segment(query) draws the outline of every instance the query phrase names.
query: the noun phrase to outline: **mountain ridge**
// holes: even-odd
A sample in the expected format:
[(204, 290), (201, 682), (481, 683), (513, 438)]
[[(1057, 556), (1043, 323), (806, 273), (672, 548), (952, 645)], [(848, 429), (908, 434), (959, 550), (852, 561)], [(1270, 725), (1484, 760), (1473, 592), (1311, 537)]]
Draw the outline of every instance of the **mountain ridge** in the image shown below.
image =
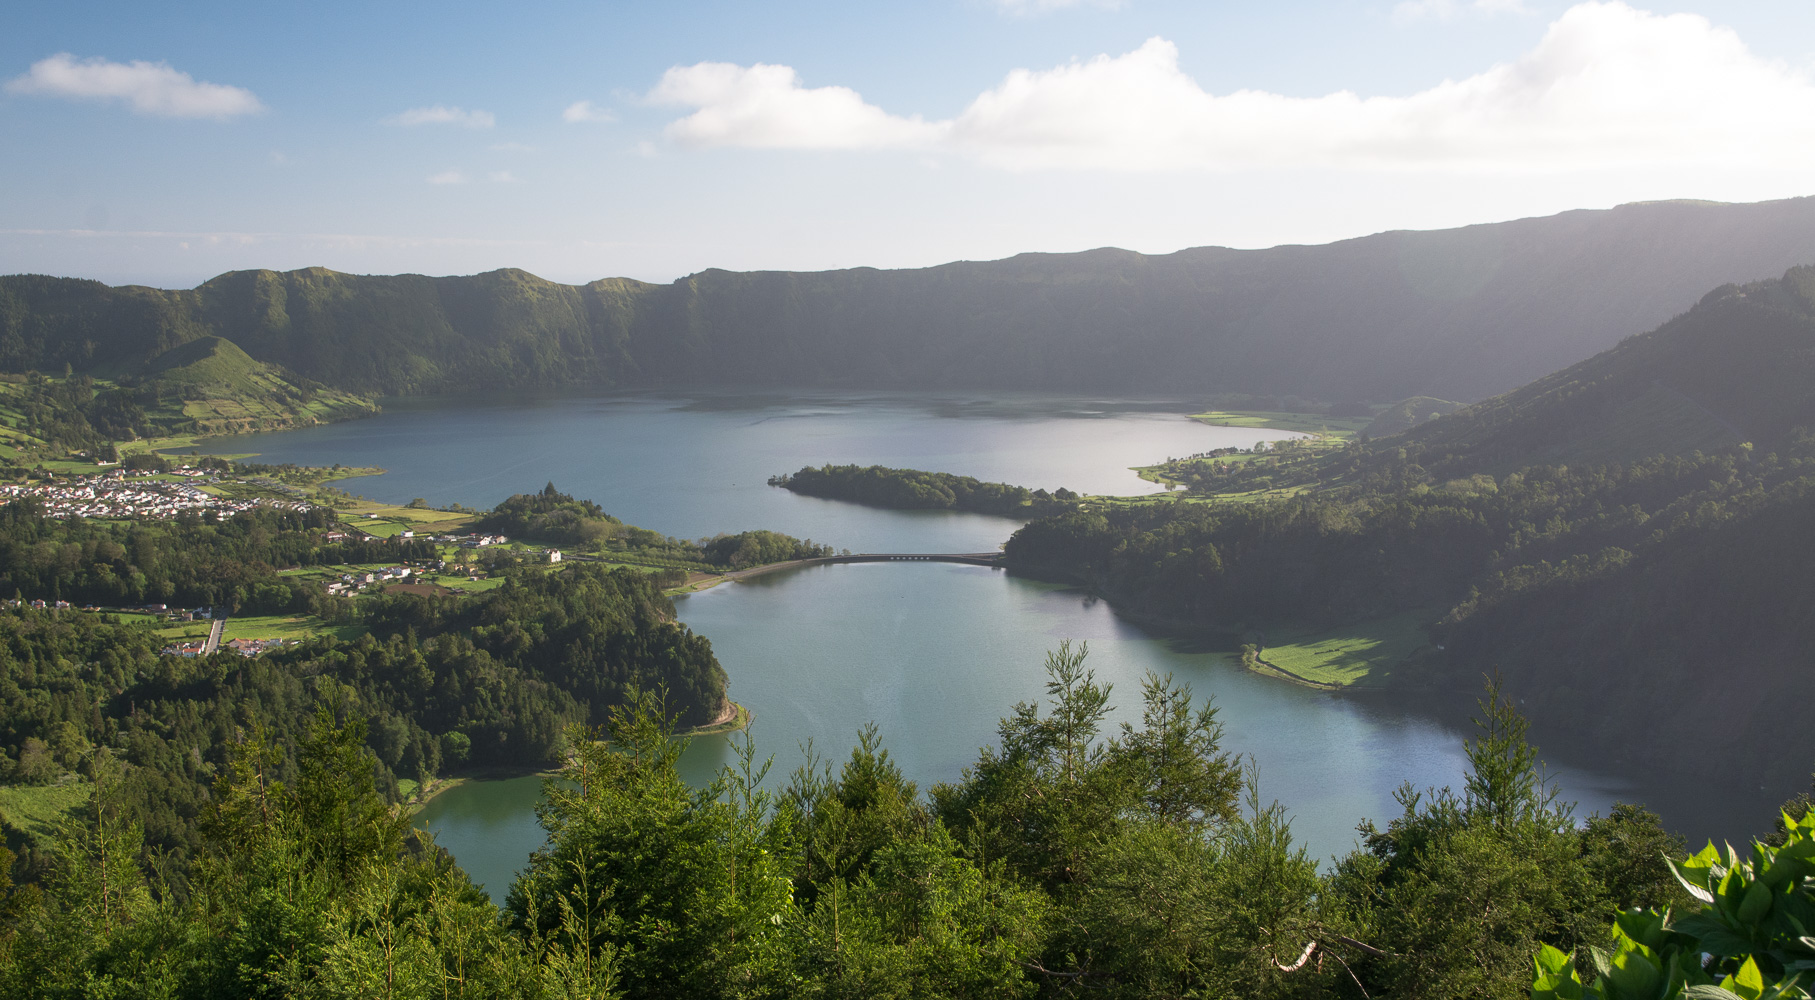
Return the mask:
[(1554, 372), (1685, 311), (1703, 290), (1815, 261), (1815, 197), (1749, 204), (1649, 203), (1441, 230), (1396, 230), (1331, 243), (1248, 250), (1202, 246), (1156, 256), (1112, 247), (903, 269), (852, 268), (817, 272), (703, 270), (664, 285), (619, 277), (566, 286), (511, 267), (469, 276), (356, 276), (319, 268), (237, 271), (176, 291), (29, 275), (0, 276), (0, 371), (131, 366), (201, 335), (225, 336), (254, 357), (331, 386), (361, 393), (403, 394), (485, 387), (591, 384), (613, 387), (764, 386), (899, 389), (1009, 389), (1108, 392), (1256, 392), (1325, 400), (1481, 399)]

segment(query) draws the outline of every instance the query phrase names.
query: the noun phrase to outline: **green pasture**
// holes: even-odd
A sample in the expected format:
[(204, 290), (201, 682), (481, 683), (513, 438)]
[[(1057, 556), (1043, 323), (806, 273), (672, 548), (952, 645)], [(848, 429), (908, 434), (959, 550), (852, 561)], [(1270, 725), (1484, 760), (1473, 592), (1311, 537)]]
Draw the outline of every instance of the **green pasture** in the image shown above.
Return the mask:
[(206, 639), (211, 630), (211, 622), (206, 619), (186, 622), (169, 622), (155, 628), (156, 633), (168, 642)]
[(433, 584), (464, 593), (481, 593), (501, 587), (504, 582), (503, 576), (492, 576), (475, 580), (469, 579), (466, 575), (448, 574), (425, 574), (420, 582)]
[(1377, 682), (1430, 640), (1421, 628), (1438, 614), (1434, 609), (1422, 609), (1321, 631), (1286, 634), (1265, 644), (1259, 656), (1263, 661), (1308, 681), (1336, 686), (1348, 686)]
[(228, 619), (222, 642), (238, 639), (251, 640), (283, 639), (290, 640), (302, 640), (330, 634), (344, 640), (355, 638), (365, 630), (358, 625), (332, 625), (315, 616), (270, 615), (234, 617)]
[(1321, 414), (1280, 411), (1237, 411), (1213, 410), (1191, 415), (1192, 419), (1216, 426), (1272, 429), (1304, 433), (1347, 441), (1372, 422), (1372, 417), (1340, 417)]

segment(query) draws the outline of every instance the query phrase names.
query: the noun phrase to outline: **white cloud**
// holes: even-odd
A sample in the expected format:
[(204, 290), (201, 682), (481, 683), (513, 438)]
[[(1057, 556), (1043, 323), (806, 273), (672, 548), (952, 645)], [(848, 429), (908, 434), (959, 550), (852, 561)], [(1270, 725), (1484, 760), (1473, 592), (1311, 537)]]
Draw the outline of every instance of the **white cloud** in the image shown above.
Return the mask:
[(426, 177), (427, 183), (439, 185), (450, 185), (467, 183), (468, 177), (463, 173), (456, 170), (448, 170)]
[(608, 109), (597, 107), (589, 100), (581, 100), (569, 105), (562, 113), (563, 120), (569, 123), (602, 123), (616, 121), (616, 115)]
[(936, 142), (949, 127), (891, 115), (865, 102), (855, 91), (844, 87), (804, 88), (792, 67), (762, 64), (745, 67), (724, 63), (703, 63), (669, 69), (647, 97), (652, 103), (697, 108), (693, 113), (670, 124), (664, 132), (669, 139), (685, 146), (735, 146), (759, 148), (830, 149), (914, 148)]
[(98, 58), (80, 60), (68, 53), (60, 53), (34, 63), (26, 73), (7, 82), (4, 89), (10, 93), (97, 100), (124, 100), (140, 113), (165, 117), (223, 119), (265, 111), (265, 107), (249, 89), (200, 81), (161, 62), (134, 61), (126, 64)]
[(387, 120), (389, 123), (404, 126), (415, 126), (429, 124), (450, 124), (476, 129), (493, 127), (496, 123), (494, 114), (481, 110), (466, 110), (459, 107), (437, 105), (407, 110)]
[(508, 170), (496, 171), (489, 174), (489, 179), (494, 182), (499, 183), (515, 183), (518, 179)]
[(1084, 169), (1137, 171), (1303, 167), (1552, 171), (1653, 166), (1727, 166), (1774, 169), (1815, 167), (1815, 85), (1806, 74), (1752, 54), (1736, 34), (1693, 14), (1654, 15), (1615, 1), (1574, 6), (1552, 23), (1536, 47), (1514, 61), (1404, 97), (1364, 97), (1345, 91), (1308, 99), (1252, 90), (1211, 95), (1180, 68), (1175, 44), (1156, 37), (1132, 52), (1040, 70), (1017, 69), (949, 121), (892, 115), (844, 87), (805, 88), (789, 66), (708, 64), (670, 69), (649, 96), (653, 101), (696, 109), (667, 126), (667, 138), (681, 145), (839, 150), (896, 149), (956, 153), (1009, 170)]

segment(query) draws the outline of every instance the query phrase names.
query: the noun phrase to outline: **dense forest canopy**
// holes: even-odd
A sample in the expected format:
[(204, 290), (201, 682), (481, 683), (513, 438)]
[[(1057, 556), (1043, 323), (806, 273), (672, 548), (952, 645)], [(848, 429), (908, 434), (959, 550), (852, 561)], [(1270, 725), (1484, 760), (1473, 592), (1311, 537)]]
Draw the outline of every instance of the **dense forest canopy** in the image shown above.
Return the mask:
[[(1497, 669), (1543, 724), (1627, 760), (1648, 757), (1703, 776), (1744, 765), (1778, 783), (1795, 781), (1815, 757), (1815, 737), (1799, 716), (1772, 707), (1808, 702), (1815, 631), (1803, 609), (1815, 601), (1815, 441), (1804, 428), (1815, 425), (1815, 269), (1797, 268), (1780, 280), (1719, 289), (1683, 317), (1537, 383), (1388, 437), (1303, 456), (1288, 448), (1245, 464), (1194, 464), (1192, 493), (1246, 498), (1094, 507), (1032, 522), (1006, 544), (1010, 566), (1085, 583), (1128, 608), (1265, 642), (1268, 632), (1322, 626), (1421, 611), (1433, 647), (1384, 681), (1400, 692), (1467, 691), (1483, 669)], [(1706, 741), (1689, 746), (1655, 723), (1688, 703), (1710, 728)], [(1682, 419), (1661, 425), (1651, 420), (1663, 398)]]
[(201, 836), (196, 825), (214, 776), (229, 764), (238, 733), (262, 728), (277, 745), (291, 749), (318, 707), (354, 712), (365, 719), (380, 788), (395, 800), (397, 777), (422, 782), (472, 765), (532, 769), (558, 762), (565, 748), (561, 731), (570, 723), (597, 723), (636, 690), (665, 691), (666, 707), (688, 726), (708, 723), (725, 713), (727, 679), (708, 642), (674, 620), (672, 604), (649, 573), (577, 564), (557, 574), (515, 570), (498, 589), (469, 598), (393, 594), (368, 598), (343, 617), (370, 630), (356, 640), (316, 639), (250, 659), (231, 652), (191, 658), (157, 655), (161, 642), (148, 627), (103, 616), (20, 608), (0, 611), (0, 782), (54, 785), (84, 766), (88, 747), (105, 746), (126, 766), (118, 793), (134, 810), (149, 845), (186, 857)]
[(131, 372), (164, 351), (206, 336), (225, 337), (257, 359), (344, 391), (396, 394), (492, 387), (587, 383), (624, 387), (734, 385), (1284, 393), (1324, 400), (1479, 399), (1563, 367), (1687, 309), (1701, 290), (1815, 260), (1815, 198), (1755, 204), (1653, 203), (1433, 232), (1392, 232), (1326, 245), (1247, 251), (1202, 247), (1159, 257), (1109, 249), (894, 271), (858, 269), (812, 273), (703, 271), (664, 286), (618, 278), (567, 287), (512, 269), (465, 277), (357, 276), (324, 270), (229, 272), (191, 290), (171, 291), (29, 275), (0, 278), (0, 371)]

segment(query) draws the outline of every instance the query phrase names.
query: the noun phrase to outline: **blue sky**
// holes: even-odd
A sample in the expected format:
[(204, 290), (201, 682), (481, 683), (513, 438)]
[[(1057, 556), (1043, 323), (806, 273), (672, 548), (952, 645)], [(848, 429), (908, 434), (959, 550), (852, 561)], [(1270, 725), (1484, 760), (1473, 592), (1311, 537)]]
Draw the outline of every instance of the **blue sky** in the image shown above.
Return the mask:
[(1334, 240), (1392, 228), (1433, 228), (1673, 196), (1744, 201), (1815, 193), (1815, 3), (1749, 1), (1649, 3), (1440, 0), (1298, 3), (1034, 0), (957, 0), (931, 3), (163, 4), (18, 4), (0, 37), (0, 273), (30, 271), (184, 287), (231, 268), (325, 266), (357, 272), (466, 273), (514, 265), (566, 282), (620, 274), (662, 281), (705, 268), (896, 267), (1113, 245), (1155, 253), (1208, 244), (1248, 247)]

